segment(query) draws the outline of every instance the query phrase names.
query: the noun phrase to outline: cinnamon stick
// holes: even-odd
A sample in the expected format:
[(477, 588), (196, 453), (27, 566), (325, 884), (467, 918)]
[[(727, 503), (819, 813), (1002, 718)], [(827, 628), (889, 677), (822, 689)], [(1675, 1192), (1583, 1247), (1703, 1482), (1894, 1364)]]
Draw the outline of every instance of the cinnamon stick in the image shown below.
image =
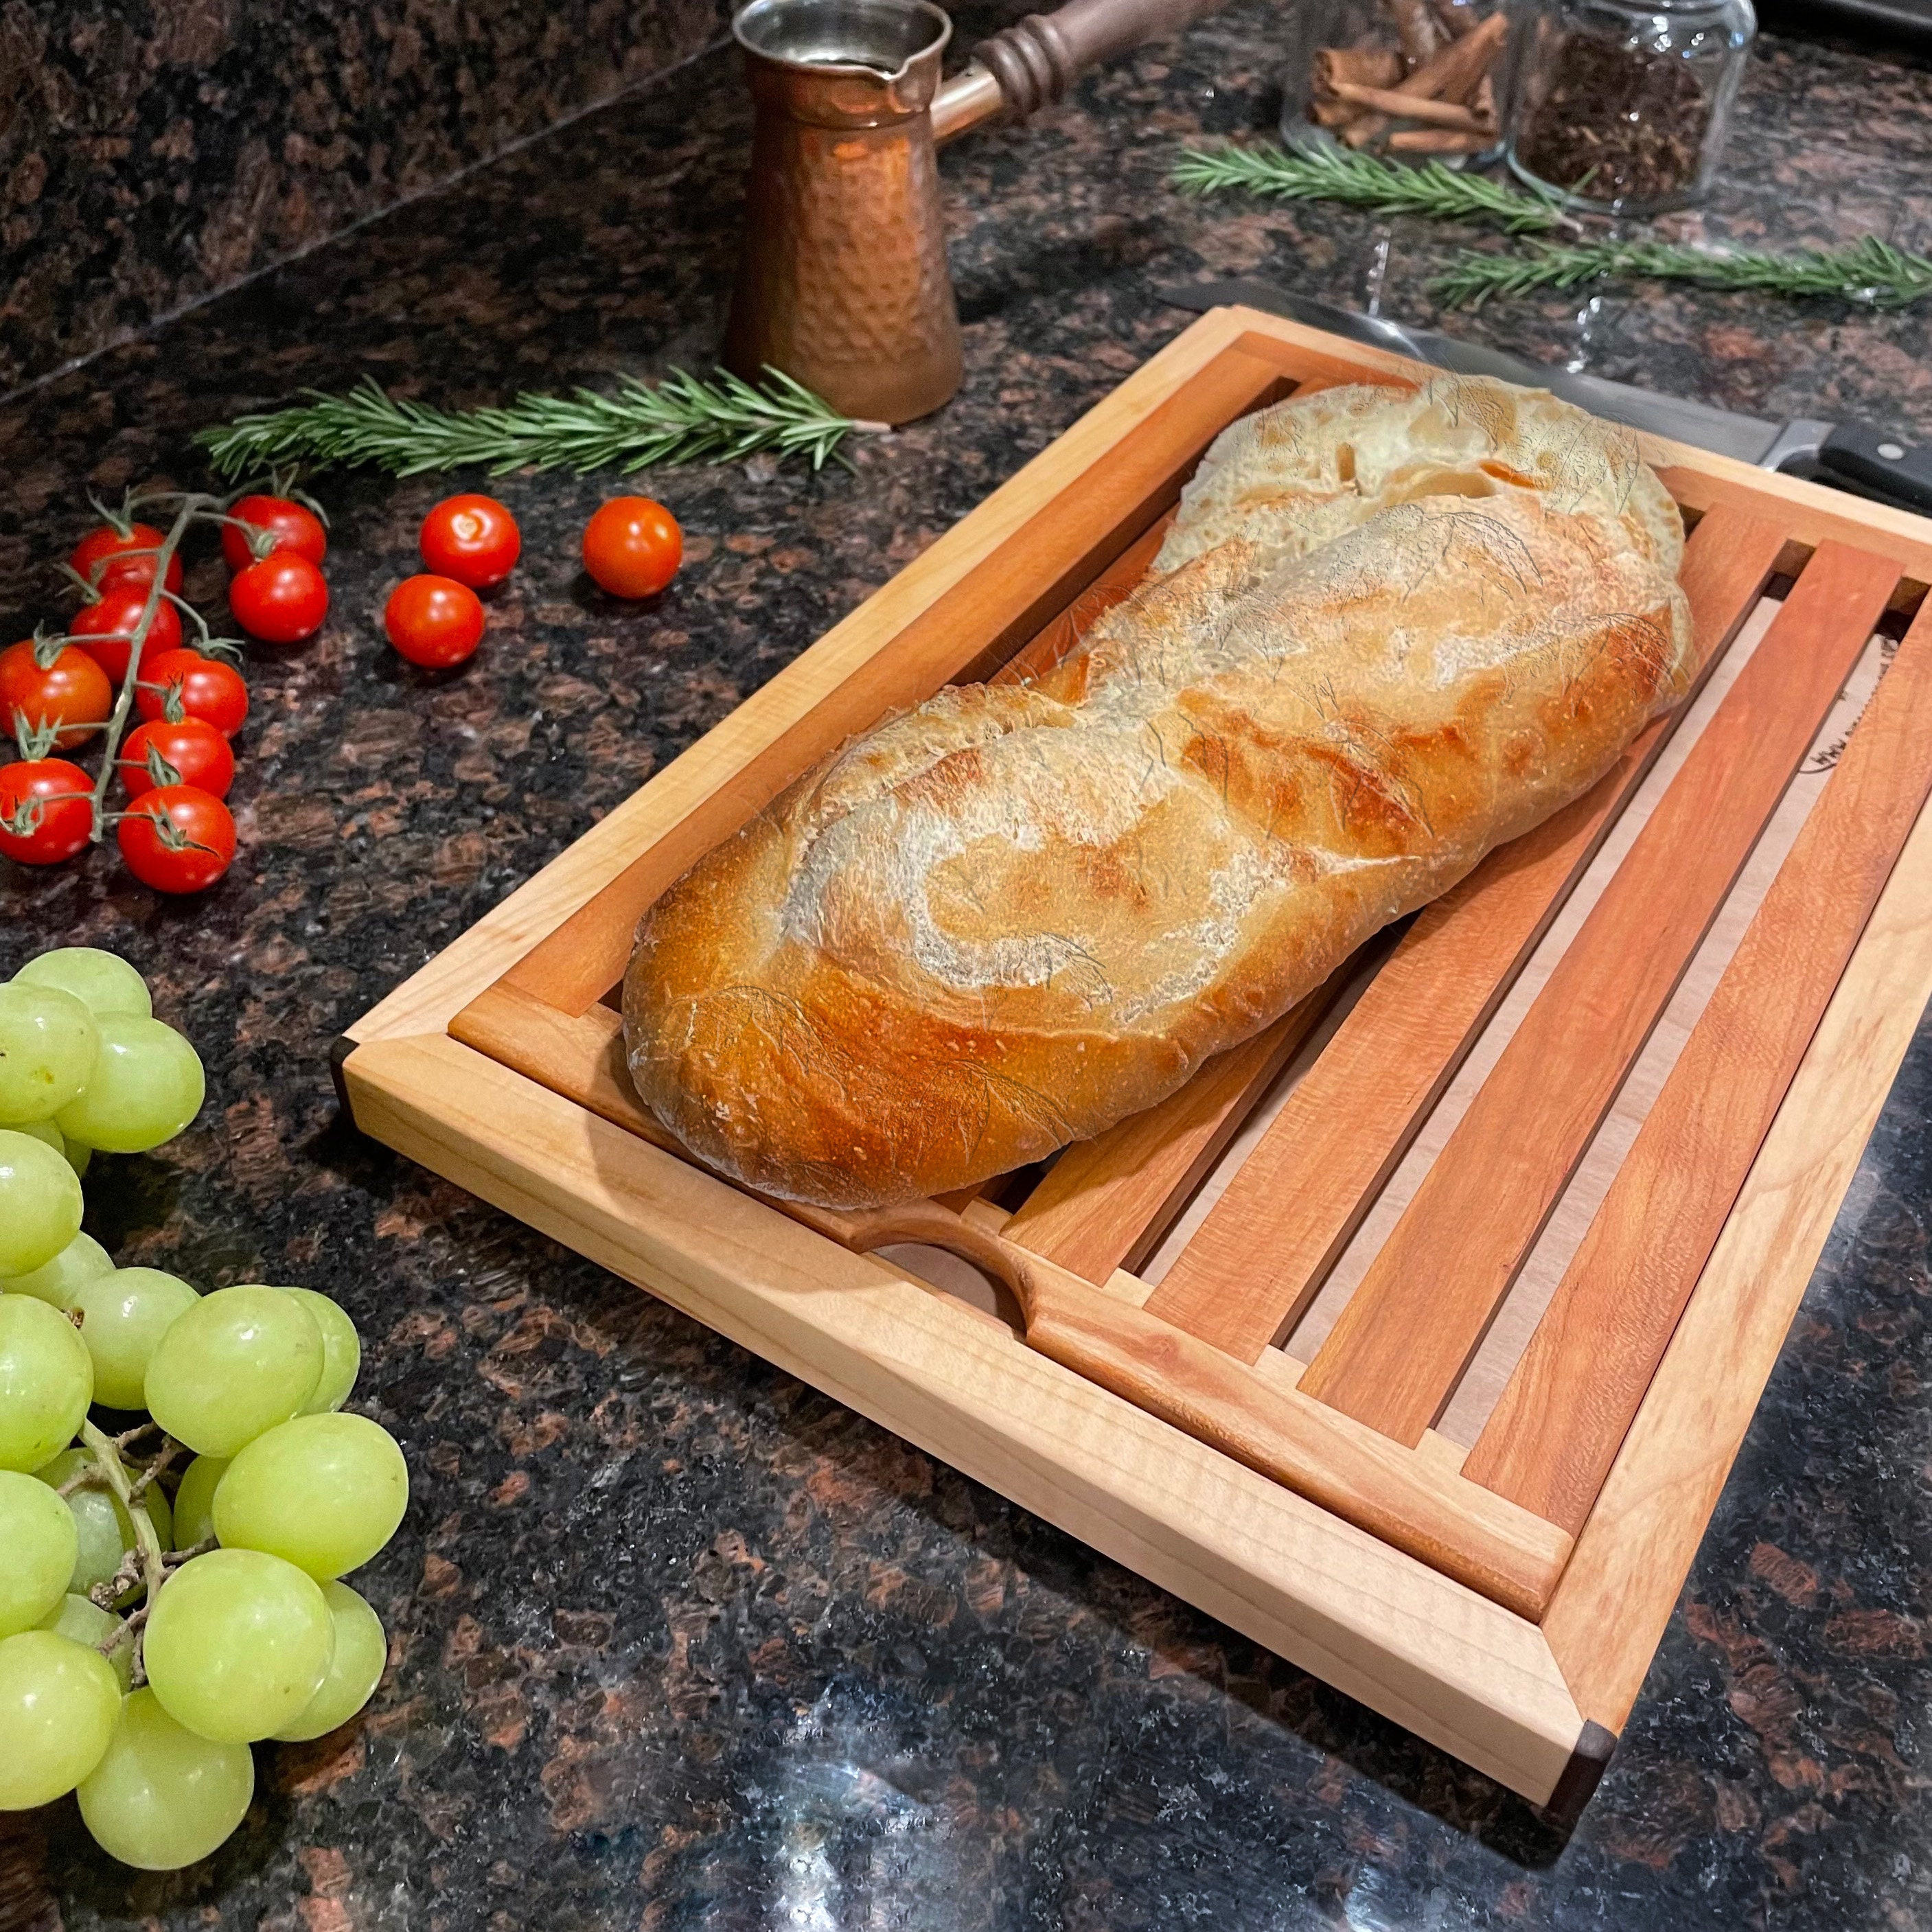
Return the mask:
[(1345, 146), (1359, 149), (1382, 137), (1395, 122), (1426, 124), (1423, 128), (1406, 128), (1389, 140), (1390, 148), (1411, 152), (1473, 153), (1490, 144), (1495, 129), (1495, 93), (1490, 74), (1508, 36), (1508, 20), (1500, 10), (1478, 22), (1472, 0), (1386, 0), (1405, 52), (1366, 47), (1322, 48), (1313, 57), (1309, 117), (1318, 125), (1336, 130)]
[(1499, 12), (1491, 16), (1472, 32), (1451, 44), (1399, 83), (1394, 92), (1427, 98), (1466, 102), (1494, 63), (1509, 31), (1506, 16)]
[(1403, 51), (1412, 62), (1419, 64), (1428, 62), (1442, 48), (1447, 35), (1424, 0), (1387, 0)]
[(1402, 56), (1394, 50), (1366, 47), (1319, 48), (1312, 58), (1312, 82), (1317, 93), (1330, 93), (1339, 82), (1380, 87), (1392, 87), (1404, 78), (1406, 71)]
[(1308, 118), (1317, 126), (1334, 129), (1343, 129), (1363, 118), (1367, 112), (1354, 104), (1317, 94), (1312, 98), (1308, 108)]
[(1422, 128), (1400, 130), (1390, 136), (1386, 146), (1393, 152), (1439, 155), (1480, 153), (1494, 145), (1494, 132), (1466, 132), (1439, 128)]
[(1340, 82), (1333, 90), (1339, 99), (1385, 114), (1465, 132), (1485, 132), (1482, 124), (1468, 107), (1456, 102), (1431, 99), (1402, 92)]
[(1310, 118), (1317, 125), (1337, 130), (1365, 118), (1369, 112), (1357, 104), (1338, 98), (1334, 91), (1338, 84), (1354, 83), (1378, 86), (1391, 86), (1402, 78), (1406, 70), (1402, 57), (1394, 50), (1366, 47), (1323, 48), (1316, 51), (1312, 64)]

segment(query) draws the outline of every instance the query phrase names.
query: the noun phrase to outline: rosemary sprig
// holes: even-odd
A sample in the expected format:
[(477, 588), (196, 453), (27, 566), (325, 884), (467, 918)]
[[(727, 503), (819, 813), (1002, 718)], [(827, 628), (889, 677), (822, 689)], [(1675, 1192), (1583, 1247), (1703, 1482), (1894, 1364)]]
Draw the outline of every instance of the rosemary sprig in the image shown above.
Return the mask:
[(676, 370), (655, 386), (626, 376), (611, 394), (580, 388), (566, 397), (521, 393), (511, 405), (457, 412), (389, 396), (369, 376), (344, 395), (304, 389), (305, 403), (204, 429), (194, 440), (225, 478), (292, 459), (350, 467), (371, 465), (399, 476), (481, 464), (494, 475), (520, 467), (566, 467), (580, 472), (617, 464), (626, 472), (655, 464), (737, 460), (764, 450), (807, 458), (815, 471), (836, 454), (846, 435), (868, 425), (844, 417), (792, 378), (769, 368), (758, 385), (723, 371), (708, 382)]
[(1288, 200), (1328, 200), (1384, 214), (1414, 214), (1443, 218), (1493, 220), (1511, 233), (1545, 231), (1556, 226), (1562, 218), (1557, 202), (1471, 173), (1455, 172), (1436, 160), (1413, 167), (1328, 144), (1311, 143), (1286, 148), (1270, 144), (1184, 149), (1172, 171), (1172, 181), (1185, 191), (1204, 195), (1235, 189)]
[(1480, 305), (1493, 296), (1520, 296), (1543, 286), (1567, 290), (1591, 280), (1612, 277), (1680, 280), (1726, 290), (1760, 291), (1788, 296), (1828, 296), (1877, 308), (1897, 308), (1932, 295), (1932, 260), (1907, 253), (1869, 235), (1843, 248), (1779, 253), (1749, 250), (1720, 251), (1660, 242), (1605, 242), (1572, 245), (1536, 242), (1525, 254), (1492, 254), (1466, 250), (1432, 288), (1445, 305)]

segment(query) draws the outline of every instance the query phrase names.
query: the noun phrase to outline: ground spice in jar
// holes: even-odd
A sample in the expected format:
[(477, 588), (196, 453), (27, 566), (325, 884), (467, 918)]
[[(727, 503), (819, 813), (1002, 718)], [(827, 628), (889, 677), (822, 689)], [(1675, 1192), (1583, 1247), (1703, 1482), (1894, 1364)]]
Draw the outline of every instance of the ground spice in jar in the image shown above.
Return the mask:
[(1694, 182), (1712, 112), (1712, 102), (1699, 76), (1681, 58), (1573, 32), (1550, 61), (1549, 88), (1528, 118), (1516, 145), (1520, 163), (1540, 179), (1601, 201), (1652, 202), (1682, 193)]

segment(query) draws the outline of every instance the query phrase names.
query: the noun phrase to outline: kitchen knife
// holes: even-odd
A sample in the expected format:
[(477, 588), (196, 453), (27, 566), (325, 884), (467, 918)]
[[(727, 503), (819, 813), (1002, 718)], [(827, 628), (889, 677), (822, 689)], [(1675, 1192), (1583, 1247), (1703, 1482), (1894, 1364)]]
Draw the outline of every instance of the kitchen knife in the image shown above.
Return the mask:
[(1921, 513), (1932, 514), (1932, 446), (1918, 446), (1864, 424), (1795, 418), (1781, 424), (1522, 358), (1490, 347), (1347, 310), (1256, 280), (1239, 279), (1170, 287), (1160, 291), (1164, 302), (1193, 311), (1232, 304), (1256, 308), (1459, 374), (1486, 376), (1544, 389), (1602, 418), (1772, 470), (1804, 476)]

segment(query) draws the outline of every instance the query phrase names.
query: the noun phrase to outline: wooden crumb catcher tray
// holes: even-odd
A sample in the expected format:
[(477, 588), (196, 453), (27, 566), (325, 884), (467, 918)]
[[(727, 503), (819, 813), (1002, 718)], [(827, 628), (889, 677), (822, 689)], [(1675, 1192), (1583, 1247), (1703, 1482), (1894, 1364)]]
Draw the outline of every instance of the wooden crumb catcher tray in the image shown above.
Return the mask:
[[(1030, 1174), (908, 1209), (856, 1215), (778, 1206), (724, 1183), (680, 1153), (632, 1096), (614, 1000), (640, 913), (687, 868), (838, 742), (952, 682), (1037, 673), (1141, 575), (1195, 462), (1229, 422), (1303, 386), (1424, 380), (1419, 366), (1244, 309), (1206, 315), (728, 719), (358, 1023), (337, 1051), (343, 1094), (358, 1127), (702, 1320), (1545, 1806), (1574, 1814), (1609, 1759), (1868, 1136), (1932, 988), (1932, 619), (1916, 614), (1932, 574), (1932, 523), (1668, 442), (1643, 443), (1692, 527), (1682, 577), (1709, 670), (1703, 689), (1641, 736), (1594, 789), (1365, 952), (1262, 1035), (1206, 1064), (1180, 1093)], [(1884, 653), (1890, 666), (1846, 731), (1832, 725)], [(920, 1255), (938, 1249), (976, 1264), (964, 1291)]]

